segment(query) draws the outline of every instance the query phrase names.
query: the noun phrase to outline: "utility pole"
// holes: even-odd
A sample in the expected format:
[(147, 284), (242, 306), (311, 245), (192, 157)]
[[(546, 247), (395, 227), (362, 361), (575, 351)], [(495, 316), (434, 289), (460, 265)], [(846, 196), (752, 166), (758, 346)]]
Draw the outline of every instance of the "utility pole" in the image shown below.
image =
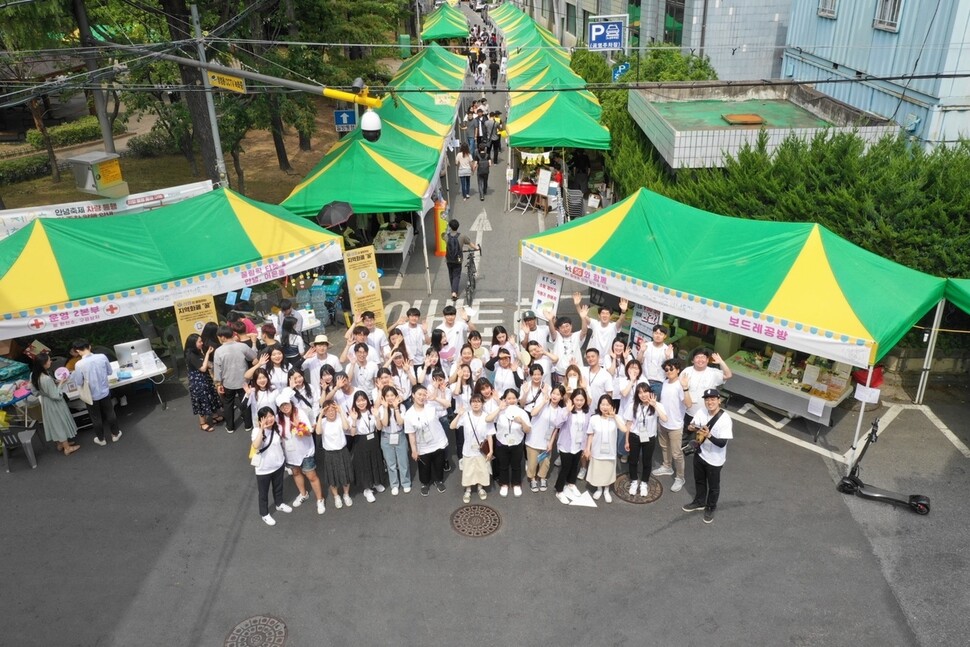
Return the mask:
[[(111, 124), (108, 118), (106, 101), (104, 92), (100, 88), (92, 89), (94, 106), (101, 130), (106, 153), (116, 153)], [(86, 10), (83, 0), (73, 0), (72, 7), (78, 27), (81, 45), (85, 48), (93, 47), (94, 43)], [(85, 49), (82, 56), (85, 62), (85, 66), (89, 72), (96, 72), (99, 68), (97, 57), (93, 52)]]
[(220, 179), (220, 183), (227, 184), (227, 171), (223, 153), (214, 103), (212, 87), (207, 73), (204, 67), (206, 63), (205, 47), (202, 38), (202, 33), (197, 5), (191, 4), (190, 9), (197, 45), (199, 59), (203, 66), (201, 76), (206, 98), (207, 109), (211, 126), (217, 173)]

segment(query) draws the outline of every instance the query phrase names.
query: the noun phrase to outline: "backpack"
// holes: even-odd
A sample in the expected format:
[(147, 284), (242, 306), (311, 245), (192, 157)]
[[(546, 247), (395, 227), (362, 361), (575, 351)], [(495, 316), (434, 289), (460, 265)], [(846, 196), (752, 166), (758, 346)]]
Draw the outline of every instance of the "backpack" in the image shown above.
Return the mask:
[(481, 156), (478, 162), (477, 174), (480, 176), (489, 176), (489, 160), (486, 154), (485, 156)]
[(446, 239), (446, 263), (461, 263), (461, 246), (458, 234), (447, 234)]

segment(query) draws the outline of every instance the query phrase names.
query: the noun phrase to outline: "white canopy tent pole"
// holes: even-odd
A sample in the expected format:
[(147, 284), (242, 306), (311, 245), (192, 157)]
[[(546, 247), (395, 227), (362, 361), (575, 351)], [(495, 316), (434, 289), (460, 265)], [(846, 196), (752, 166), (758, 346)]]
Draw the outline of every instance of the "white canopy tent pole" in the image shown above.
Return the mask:
[(521, 322), (521, 310), (522, 278), (522, 260), (520, 256), (518, 263), (518, 271), (517, 294), (517, 298), (515, 306), (516, 320), (517, 321)]
[[(847, 475), (854, 461), (856, 449), (862, 426), (863, 418), (866, 408), (866, 404), (864, 401), (860, 401), (860, 413), (858, 418), (853, 441), (850, 450), (851, 454), (848, 458), (847, 467)], [(868, 370), (865, 387), (869, 388), (871, 383), (874, 365), (870, 363)]]
[(945, 303), (945, 299), (941, 299), (937, 305), (933, 323), (931, 328), (927, 350), (922, 369), (919, 384), (914, 402), (916, 404), (922, 404), (934, 355), (939, 329), (941, 325), (943, 312)]

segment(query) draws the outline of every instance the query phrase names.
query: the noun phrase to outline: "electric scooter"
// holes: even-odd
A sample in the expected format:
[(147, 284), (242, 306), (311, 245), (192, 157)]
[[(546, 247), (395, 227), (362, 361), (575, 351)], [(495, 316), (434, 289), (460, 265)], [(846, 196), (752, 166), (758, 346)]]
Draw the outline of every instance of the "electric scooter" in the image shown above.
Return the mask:
[(873, 421), (864, 446), (851, 468), (849, 474), (841, 479), (837, 486), (838, 491), (844, 494), (856, 495), (862, 498), (881, 501), (895, 505), (908, 507), (918, 514), (925, 515), (930, 512), (930, 498), (917, 494), (907, 496), (878, 488), (865, 484), (859, 476), (861, 469), (860, 464), (870, 445), (877, 441), (879, 418)]

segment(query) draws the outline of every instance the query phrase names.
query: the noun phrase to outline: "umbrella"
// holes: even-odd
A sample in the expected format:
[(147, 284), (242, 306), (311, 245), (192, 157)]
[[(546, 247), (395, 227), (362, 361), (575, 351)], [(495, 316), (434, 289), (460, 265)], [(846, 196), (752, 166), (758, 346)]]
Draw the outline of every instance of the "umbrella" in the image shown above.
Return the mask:
[(353, 216), (354, 212), (352, 207), (348, 202), (340, 201), (333, 201), (323, 207), (316, 217), (317, 224), (325, 228), (332, 228), (344, 224)]

